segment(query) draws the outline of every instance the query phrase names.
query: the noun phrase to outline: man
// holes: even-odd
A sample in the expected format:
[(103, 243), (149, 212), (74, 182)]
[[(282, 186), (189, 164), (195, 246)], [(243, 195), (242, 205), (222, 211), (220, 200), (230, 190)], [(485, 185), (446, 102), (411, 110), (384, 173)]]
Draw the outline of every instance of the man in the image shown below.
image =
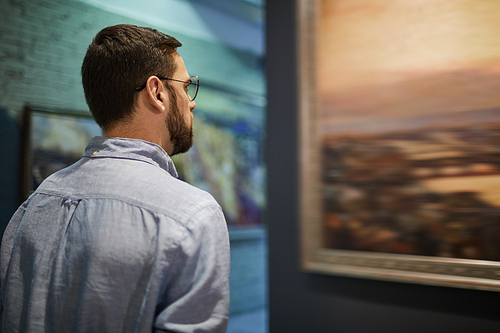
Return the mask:
[(197, 78), (189, 76), (182, 58), (175, 49), (182, 45), (174, 38), (152, 29), (128, 25), (118, 25), (104, 29), (96, 35), (88, 49), (82, 65), (82, 81), (86, 99), (95, 120), (103, 128), (103, 137), (92, 137), (81, 160), (49, 177), (18, 210), (10, 221), (3, 238), (1, 252), (1, 299), (3, 311), (3, 332), (225, 332), (227, 326), (229, 262), (229, 245), (227, 228), (221, 209), (212, 196), (177, 179), (177, 173), (169, 156), (187, 151), (192, 143), (192, 113), (198, 85)]

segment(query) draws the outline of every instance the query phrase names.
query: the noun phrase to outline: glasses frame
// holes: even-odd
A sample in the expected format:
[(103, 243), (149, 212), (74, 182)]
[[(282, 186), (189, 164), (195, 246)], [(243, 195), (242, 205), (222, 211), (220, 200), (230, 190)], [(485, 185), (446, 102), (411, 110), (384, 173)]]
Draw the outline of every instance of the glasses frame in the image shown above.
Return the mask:
[[(190, 76), (191, 81), (184, 81), (171, 78), (167, 78), (159, 76), (157, 76), (158, 79), (163, 80), (169, 80), (184, 83), (188, 83), (188, 86), (186, 86), (186, 92), (191, 101), (194, 101), (197, 95), (199, 88), (199, 77), (195, 75), (194, 76)], [(187, 91), (187, 87), (189, 86), (191, 85), (195, 86), (194, 96), (192, 98)], [(141, 91), (145, 88), (147, 83), (144, 84), (135, 88), (136, 91)]]

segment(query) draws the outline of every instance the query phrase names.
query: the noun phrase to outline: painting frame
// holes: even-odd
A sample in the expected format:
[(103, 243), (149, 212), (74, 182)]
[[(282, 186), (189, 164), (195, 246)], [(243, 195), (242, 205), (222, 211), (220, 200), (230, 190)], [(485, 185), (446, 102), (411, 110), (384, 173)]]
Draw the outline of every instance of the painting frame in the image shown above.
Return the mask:
[(322, 218), (320, 173), (321, 169), (320, 142), (317, 134), (316, 121), (318, 110), (318, 102), (317, 82), (315, 76), (315, 49), (318, 25), (316, 18), (319, 10), (318, 0), (297, 0), (297, 47), (299, 130), (299, 158), (300, 218), (301, 266), (303, 271), (308, 272), (410, 283), (493, 291), (500, 291), (500, 262), (487, 260), (466, 259), (359, 251), (325, 248), (322, 244)]
[[(90, 112), (86, 111), (36, 105), (29, 104), (24, 107), (22, 115), (22, 122), (21, 133), (22, 137), (21, 144), (22, 154), (21, 152), (22, 160), (21, 195), (21, 202), (27, 199), (28, 197), (36, 188), (34, 184), (34, 168), (36, 163), (35, 159), (34, 142), (34, 129), (35, 131), (34, 120), (35, 117), (53, 117), (69, 121), (83, 121), (89, 123), (93, 127), (93, 131), (95, 135), (103, 133), (98, 133), (99, 127), (95, 122)], [(79, 146), (82, 154), (78, 157), (74, 157), (72, 161), (68, 161), (56, 169), (59, 169), (68, 166), (75, 162), (83, 156), (83, 150), (84, 146), (83, 141)], [(89, 133), (88, 138), (94, 136)]]

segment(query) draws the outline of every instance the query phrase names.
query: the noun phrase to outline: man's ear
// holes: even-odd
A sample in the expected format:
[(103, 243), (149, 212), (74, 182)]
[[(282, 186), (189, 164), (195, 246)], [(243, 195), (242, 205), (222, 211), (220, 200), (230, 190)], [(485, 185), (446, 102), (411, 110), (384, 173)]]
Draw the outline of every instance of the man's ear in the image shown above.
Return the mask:
[(147, 91), (149, 103), (160, 112), (165, 112), (168, 108), (168, 95), (165, 87), (159, 78), (155, 76), (151, 76), (147, 81), (145, 89)]

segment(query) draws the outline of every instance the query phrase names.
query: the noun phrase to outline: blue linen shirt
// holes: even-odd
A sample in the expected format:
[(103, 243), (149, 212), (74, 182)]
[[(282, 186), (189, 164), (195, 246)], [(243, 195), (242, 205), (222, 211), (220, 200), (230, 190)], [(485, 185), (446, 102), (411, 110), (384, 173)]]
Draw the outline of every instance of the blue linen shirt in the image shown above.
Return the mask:
[(48, 177), (17, 211), (11, 219), (2, 239), (0, 262), (1, 303), (3, 332), (226, 332), (229, 298), (229, 241), (227, 227), (220, 207), (210, 194), (179, 180), (173, 162), (162, 148), (146, 141), (129, 139), (94, 137), (89, 143), (81, 161)]

